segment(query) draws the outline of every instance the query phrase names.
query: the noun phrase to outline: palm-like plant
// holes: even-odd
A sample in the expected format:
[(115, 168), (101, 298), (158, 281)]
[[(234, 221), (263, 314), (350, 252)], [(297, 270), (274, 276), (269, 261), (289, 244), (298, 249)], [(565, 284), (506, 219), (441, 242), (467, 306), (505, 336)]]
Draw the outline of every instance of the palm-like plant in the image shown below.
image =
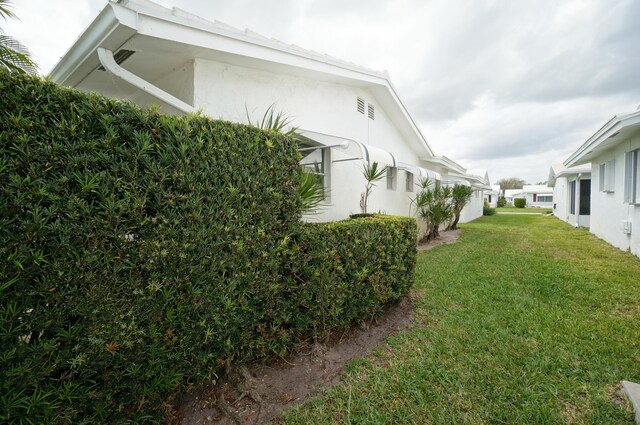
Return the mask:
[(379, 164), (375, 161), (372, 163), (368, 163), (363, 166), (362, 172), (364, 177), (367, 182), (365, 186), (365, 191), (361, 195), (361, 203), (360, 201), (361, 208), (364, 214), (367, 214), (367, 209), (369, 197), (372, 191), (373, 187), (375, 187), (377, 182), (382, 179), (385, 175), (387, 168), (386, 166), (379, 169)]
[(276, 112), (274, 103), (267, 108), (260, 120), (258, 120), (254, 123), (251, 118), (248, 109), (245, 104), (245, 109), (247, 120), (249, 124), (265, 130), (272, 130), (289, 136), (293, 136), (298, 128), (289, 126), (293, 120), (286, 116), (282, 111)]
[(417, 193), (416, 198), (412, 201), (415, 205), (419, 216), (423, 219), (426, 225), (426, 233), (424, 239), (429, 240), (433, 239), (439, 236), (439, 232), (440, 226), (450, 220), (453, 216), (452, 195), (452, 188), (447, 186), (443, 186), (437, 181), (433, 182), (428, 179), (420, 181), (421, 190)]
[[(299, 183), (298, 188), (298, 192), (301, 202), (301, 212), (304, 214), (314, 214), (319, 211), (325, 198), (325, 193), (324, 188), (318, 176), (318, 171), (314, 172), (304, 167), (299, 167), (297, 170)], [(267, 108), (261, 118), (253, 122), (248, 109), (245, 104), (245, 109), (248, 125), (257, 127), (264, 130), (277, 132), (294, 138), (298, 127), (291, 126), (292, 120), (281, 111), (276, 112), (274, 104)]]
[(298, 193), (302, 202), (301, 211), (304, 214), (310, 214), (317, 213), (322, 206), (325, 196), (322, 184), (318, 181), (318, 175), (309, 170), (304, 167), (300, 167), (299, 170), (300, 175), (299, 182)]
[(457, 229), (457, 225), (460, 218), (461, 212), (464, 207), (469, 201), (473, 192), (473, 188), (457, 184), (452, 188), (452, 198), (453, 220), (449, 226), (447, 230), (452, 230)]
[[(0, 68), (6, 69), (11, 72), (30, 73), (36, 73), (38, 69), (29, 52), (20, 42), (5, 34), (0, 27)], [(9, 18), (17, 19), (17, 16), (12, 12), (10, 0), (0, 0), (0, 16), (6, 20)]]

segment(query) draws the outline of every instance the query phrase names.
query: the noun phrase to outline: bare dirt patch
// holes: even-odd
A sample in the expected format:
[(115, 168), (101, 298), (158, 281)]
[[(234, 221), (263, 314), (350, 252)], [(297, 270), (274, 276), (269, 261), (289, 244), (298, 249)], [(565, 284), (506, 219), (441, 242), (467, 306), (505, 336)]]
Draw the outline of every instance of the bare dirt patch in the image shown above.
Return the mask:
[(332, 334), (327, 345), (309, 344), (298, 346), (298, 354), (287, 359), (272, 359), (264, 364), (254, 364), (244, 370), (241, 385), (224, 380), (197, 393), (188, 394), (170, 422), (183, 425), (256, 423), (263, 424), (273, 420), (279, 416), (282, 411), (319, 394), (320, 389), (337, 384), (343, 369), (349, 361), (366, 356), (387, 337), (409, 326), (413, 309), (412, 305), (416, 295), (410, 295), (386, 309), (385, 313), (371, 324), (354, 326), (342, 332)]
[(457, 230), (442, 231), (438, 237), (430, 241), (424, 243), (420, 243), (417, 247), (418, 252), (425, 251), (444, 244), (448, 244), (456, 242), (459, 238), (461, 234), (461, 229), (455, 229)]

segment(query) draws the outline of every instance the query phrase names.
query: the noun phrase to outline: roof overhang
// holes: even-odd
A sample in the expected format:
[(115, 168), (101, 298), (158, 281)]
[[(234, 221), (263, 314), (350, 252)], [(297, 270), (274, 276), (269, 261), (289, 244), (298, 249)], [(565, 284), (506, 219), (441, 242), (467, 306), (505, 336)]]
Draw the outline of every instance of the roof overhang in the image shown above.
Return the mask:
[(572, 167), (576, 165), (581, 165), (590, 162), (603, 152), (612, 147), (628, 139), (632, 136), (640, 132), (640, 110), (629, 114), (613, 117), (593, 135), (575, 152), (563, 163), (567, 167)]
[(153, 81), (167, 74), (172, 70), (196, 58), (221, 62), (279, 73), (302, 76), (369, 89), (375, 98), (396, 125), (399, 131), (419, 157), (433, 158), (434, 153), (399, 97), (387, 73), (375, 71), (263, 36), (247, 30), (242, 31), (219, 22), (211, 22), (176, 8), (170, 9), (146, 0), (125, 0), (117, 3), (109, 2), (53, 69), (50, 73), (51, 78), (59, 84), (102, 93), (111, 96), (121, 92), (121, 97), (132, 97), (137, 89), (124, 83), (115, 89), (108, 73), (102, 71), (97, 51), (102, 48), (117, 54), (118, 50), (125, 49), (136, 52), (121, 67), (147, 81)]
[(561, 164), (555, 164), (550, 167), (549, 175), (547, 183), (547, 187), (553, 188), (555, 185), (557, 179), (561, 177), (586, 176), (591, 176), (591, 163), (587, 163), (581, 165), (568, 168)]

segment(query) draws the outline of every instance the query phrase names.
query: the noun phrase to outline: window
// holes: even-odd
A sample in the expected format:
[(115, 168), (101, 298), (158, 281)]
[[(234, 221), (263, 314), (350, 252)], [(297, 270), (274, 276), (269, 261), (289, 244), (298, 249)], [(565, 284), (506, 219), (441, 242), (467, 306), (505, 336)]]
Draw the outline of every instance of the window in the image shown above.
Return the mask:
[(538, 195), (537, 198), (537, 202), (542, 203), (549, 203), (553, 202), (553, 196), (551, 195)]
[(615, 189), (615, 160), (611, 160), (604, 163), (599, 166), (599, 190), (602, 192), (612, 193)]
[(413, 192), (414, 188), (414, 174), (408, 171), (406, 173), (406, 191), (409, 192)]
[(375, 109), (373, 105), (369, 104), (368, 105), (368, 115), (369, 119), (373, 120), (375, 117)]
[(397, 167), (391, 167), (387, 166), (386, 170), (387, 184), (387, 189), (392, 190), (396, 190), (397, 171)]
[(324, 199), (328, 200), (329, 196), (330, 182), (329, 177), (330, 149), (306, 145), (303, 144), (299, 150), (300, 153), (303, 157), (300, 162), (302, 166), (316, 176), (318, 181), (322, 188)]
[(365, 100), (359, 97), (357, 99), (357, 111), (362, 114), (366, 113), (365, 112)]
[(625, 202), (632, 204), (640, 204), (640, 149), (625, 153)]

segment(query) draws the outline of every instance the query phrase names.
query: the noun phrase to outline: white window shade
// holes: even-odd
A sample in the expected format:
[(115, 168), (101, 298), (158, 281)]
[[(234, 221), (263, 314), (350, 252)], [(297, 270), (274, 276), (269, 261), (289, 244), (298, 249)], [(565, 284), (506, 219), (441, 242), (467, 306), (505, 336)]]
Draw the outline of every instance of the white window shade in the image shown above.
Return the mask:
[(381, 148), (368, 145), (354, 140), (308, 130), (297, 129), (296, 134), (302, 139), (308, 139), (326, 148), (330, 148), (343, 153), (346, 158), (334, 161), (332, 162), (350, 161), (359, 159), (371, 163), (376, 162), (382, 166), (397, 167), (396, 159), (394, 154)]
[(442, 181), (442, 176), (438, 173), (434, 171), (430, 170), (414, 165), (398, 162), (398, 169), (407, 171), (411, 173), (419, 179), (417, 180), (423, 180), (428, 179), (432, 181)]

